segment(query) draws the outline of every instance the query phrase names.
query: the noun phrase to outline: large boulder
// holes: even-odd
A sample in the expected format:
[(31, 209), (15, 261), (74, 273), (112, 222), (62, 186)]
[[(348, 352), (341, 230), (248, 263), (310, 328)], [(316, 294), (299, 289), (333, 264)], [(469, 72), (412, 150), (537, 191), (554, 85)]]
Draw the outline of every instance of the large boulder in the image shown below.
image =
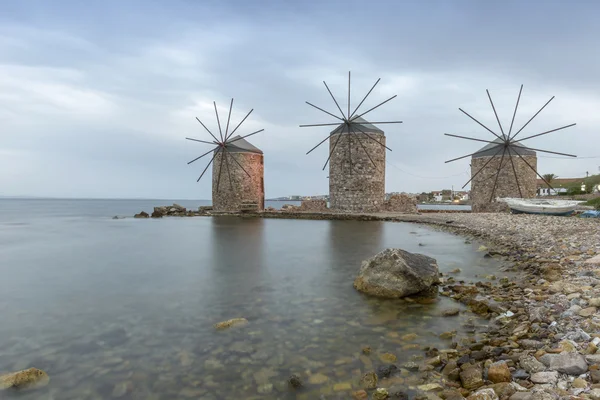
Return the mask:
[(427, 291), (433, 286), (439, 284), (439, 271), (436, 260), (424, 255), (410, 253), (400, 249), (386, 249), (373, 257), (363, 262), (358, 275), (354, 282), (354, 287), (360, 291), (373, 296), (388, 298), (399, 298)]

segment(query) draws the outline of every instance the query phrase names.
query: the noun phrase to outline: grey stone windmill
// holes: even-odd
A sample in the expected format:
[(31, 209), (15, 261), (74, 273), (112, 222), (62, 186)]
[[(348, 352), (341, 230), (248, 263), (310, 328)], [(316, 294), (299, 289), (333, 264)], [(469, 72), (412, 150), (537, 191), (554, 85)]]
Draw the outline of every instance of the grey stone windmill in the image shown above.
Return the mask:
[(471, 157), (471, 178), (462, 188), (471, 183), (471, 199), (473, 212), (494, 211), (498, 207), (494, 204), (496, 197), (511, 197), (530, 198), (535, 196), (537, 189), (537, 181), (536, 176), (543, 180), (550, 188), (552, 186), (537, 171), (537, 152), (549, 153), (571, 157), (576, 157), (575, 155), (545, 150), (523, 146), (523, 141), (575, 126), (575, 123), (518, 139), (515, 139), (525, 128), (555, 97), (550, 98), (516, 133), (512, 133), (514, 123), (522, 92), (523, 84), (521, 86), (508, 132), (505, 133), (488, 89), (486, 90), (490, 103), (499, 127), (499, 133), (490, 129), (461, 108), (459, 110), (482, 127), (495, 136), (493, 141), (445, 133), (445, 135), (458, 138), (487, 143), (482, 149), (470, 154), (446, 161), (447, 163)]
[(334, 210), (358, 212), (373, 211), (378, 211), (385, 200), (385, 149), (392, 151), (386, 144), (386, 138), (383, 131), (374, 124), (399, 124), (403, 121), (388, 121), (370, 122), (362, 117), (396, 97), (396, 95), (363, 112), (357, 113), (360, 108), (381, 79), (378, 79), (356, 108), (351, 113), (351, 75), (349, 71), (348, 76), (348, 99), (347, 112), (343, 111), (325, 81), (322, 81), (340, 113), (339, 116), (323, 109), (309, 102), (307, 104), (338, 120), (338, 122), (303, 125), (299, 127), (318, 127), (335, 126), (328, 136), (305, 154), (309, 154), (329, 139), (329, 155), (322, 170), (329, 164), (329, 183), (330, 207)]

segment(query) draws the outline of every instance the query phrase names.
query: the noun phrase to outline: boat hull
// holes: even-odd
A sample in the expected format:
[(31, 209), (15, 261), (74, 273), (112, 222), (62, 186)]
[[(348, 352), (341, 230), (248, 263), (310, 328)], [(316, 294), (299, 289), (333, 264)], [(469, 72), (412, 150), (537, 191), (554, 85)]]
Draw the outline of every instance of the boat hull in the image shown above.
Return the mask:
[(564, 211), (539, 211), (521, 210), (510, 208), (512, 214), (532, 214), (543, 215), (562, 216), (568, 216), (574, 213), (574, 210)]
[(580, 201), (540, 200), (542, 199), (518, 199), (506, 198), (500, 200), (506, 202), (512, 213), (519, 214), (553, 215), (554, 216), (567, 216), (573, 214)]

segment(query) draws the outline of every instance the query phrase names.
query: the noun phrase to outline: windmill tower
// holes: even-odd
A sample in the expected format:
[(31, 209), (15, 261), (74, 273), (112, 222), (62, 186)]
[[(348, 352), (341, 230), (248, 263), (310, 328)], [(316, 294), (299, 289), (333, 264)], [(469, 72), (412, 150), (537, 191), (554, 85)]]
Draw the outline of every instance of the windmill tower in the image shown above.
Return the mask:
[[(341, 124), (330, 133), (329, 144), (331, 157), (329, 164), (329, 181), (330, 207), (335, 210), (365, 212), (377, 211), (385, 199), (385, 147), (385, 137), (384, 132), (361, 117), (354, 119), (354, 126), (349, 130), (347, 124)], [(358, 132), (362, 132), (374, 140), (362, 140), (352, 135), (353, 129)]]
[[(498, 145), (503, 144), (500, 138), (485, 146), (471, 157), (471, 172), (473, 179), (471, 183), (472, 212), (483, 212), (495, 210), (495, 206), (489, 200), (497, 197), (530, 198), (535, 197), (537, 189), (537, 157), (536, 152), (522, 145), (518, 142), (511, 146), (510, 153), (506, 152), (503, 157), (499, 154), (501, 149)], [(478, 175), (476, 171), (481, 171)]]
[(323, 171), (329, 162), (329, 182), (330, 208), (337, 211), (358, 212), (375, 212), (380, 210), (385, 200), (385, 149), (391, 150), (386, 145), (386, 140), (384, 132), (373, 124), (397, 124), (403, 121), (391, 121), (369, 122), (362, 117), (396, 97), (395, 95), (364, 112), (357, 114), (358, 110), (381, 79), (378, 79), (356, 108), (351, 113), (351, 76), (349, 71), (348, 78), (348, 100), (347, 113), (344, 113), (326, 83), (323, 82), (326, 88), (340, 112), (340, 117), (308, 102), (307, 104), (335, 118), (341, 122), (304, 125), (299, 127), (314, 127), (333, 126), (337, 127), (329, 135), (307, 153), (307, 155), (329, 139), (329, 156), (323, 167)]
[[(235, 136), (226, 146), (227, 151), (223, 152), (218, 149), (214, 150), (215, 155), (214, 164), (212, 178), (212, 202), (214, 211), (227, 212), (235, 212), (240, 210), (243, 204), (251, 202), (256, 203), (260, 212), (264, 209), (264, 159), (263, 152), (239, 136)], [(220, 184), (221, 178), (230, 180), (229, 185), (227, 181)], [(229, 172), (227, 164), (232, 167)], [(223, 163), (225, 168), (219, 167)]]
[(537, 152), (549, 153), (571, 157), (576, 157), (575, 155), (544, 150), (525, 146), (520, 142), (574, 126), (575, 123), (518, 139), (516, 137), (554, 98), (554, 96), (514, 134), (512, 134), (513, 126), (523, 87), (521, 86), (508, 133), (505, 133), (488, 90), (486, 91), (500, 130), (500, 134), (493, 131), (466, 112), (460, 108), (458, 109), (497, 138), (492, 141), (445, 133), (445, 135), (459, 138), (488, 143), (485, 147), (474, 153), (446, 161), (447, 163), (471, 157), (471, 178), (463, 187), (471, 183), (472, 212), (485, 212), (499, 210), (499, 206), (496, 202), (497, 198), (509, 197), (530, 198), (535, 196), (537, 187), (536, 175), (544, 181), (550, 188), (552, 187), (537, 171)]
[(212, 177), (212, 202), (214, 211), (223, 212), (239, 212), (244, 205), (252, 204), (255, 211), (262, 211), (264, 207), (264, 159), (263, 152), (244, 139), (265, 130), (261, 129), (243, 136), (232, 136), (251, 113), (253, 108), (230, 133), (229, 126), (233, 102), (232, 98), (230, 106), (225, 133), (223, 134), (215, 101), (214, 105), (219, 131), (219, 138), (215, 135), (196, 117), (198, 121), (211, 136), (215, 140), (207, 141), (190, 138), (185, 139), (217, 146), (187, 163), (190, 164), (212, 153), (212, 158), (206, 166), (197, 181), (198, 183), (212, 163), (213, 166)]

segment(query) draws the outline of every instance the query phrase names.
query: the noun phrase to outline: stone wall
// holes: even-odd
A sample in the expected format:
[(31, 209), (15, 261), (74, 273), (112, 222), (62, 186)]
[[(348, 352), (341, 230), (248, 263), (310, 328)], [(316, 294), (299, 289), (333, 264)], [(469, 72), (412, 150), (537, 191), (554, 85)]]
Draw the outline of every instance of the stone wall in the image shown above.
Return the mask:
[[(213, 161), (212, 194), (213, 210), (219, 212), (237, 212), (243, 202), (250, 201), (257, 202), (259, 211), (264, 210), (264, 170), (263, 155), (249, 152), (241, 153), (235, 153), (225, 153), (225, 157), (223, 160), (223, 153), (218, 153)], [(217, 185), (219, 178), (219, 170), (221, 173), (219, 186)], [(231, 178), (231, 186), (229, 181), (228, 167)], [(238, 163), (242, 166), (244, 170), (240, 167)], [(250, 177), (244, 171), (248, 173)]]
[(325, 200), (303, 200), (301, 203), (300, 208), (299, 206), (298, 211), (318, 212), (328, 211), (327, 201)]
[[(537, 186), (537, 174), (519, 157), (505, 155), (499, 175), (495, 192), (493, 196), (493, 200), (490, 204), (494, 184), (502, 156), (494, 156), (491, 162), (475, 177), (471, 183), (471, 190), (472, 212), (497, 212), (508, 211), (508, 207), (503, 203), (498, 203), (494, 200), (499, 197), (532, 198), (536, 196)], [(482, 168), (484, 164), (490, 160), (490, 157), (480, 157), (471, 159), (471, 176), (473, 176)], [(522, 156), (531, 166), (537, 170), (537, 157), (532, 155)], [(512, 164), (511, 158), (514, 164), (518, 179), (518, 184), (521, 189), (522, 197), (519, 191)]]
[(381, 208), (381, 211), (387, 212), (418, 213), (417, 204), (417, 199), (403, 194), (394, 194), (396, 195), (391, 195), (389, 199), (385, 200)]
[[(356, 135), (343, 133), (331, 157), (329, 164), (329, 184), (330, 204), (331, 210), (357, 212), (377, 212), (385, 199), (385, 148), (362, 134)], [(385, 145), (385, 136), (380, 133), (368, 133), (372, 138)], [(329, 143), (330, 153), (341, 134), (337, 134), (330, 137)], [(376, 167), (372, 164), (371, 159), (375, 162)]]

